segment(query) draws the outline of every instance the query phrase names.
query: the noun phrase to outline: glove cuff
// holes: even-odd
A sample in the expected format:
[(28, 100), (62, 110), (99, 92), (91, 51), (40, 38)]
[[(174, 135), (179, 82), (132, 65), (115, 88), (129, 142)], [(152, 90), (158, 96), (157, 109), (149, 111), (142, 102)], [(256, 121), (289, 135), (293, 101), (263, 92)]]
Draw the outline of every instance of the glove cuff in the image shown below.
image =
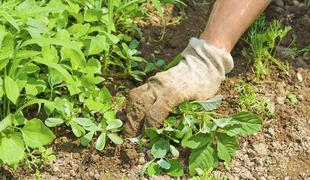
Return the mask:
[(211, 62), (207, 62), (214, 64), (220, 68), (226, 74), (230, 72), (233, 69), (234, 65), (233, 59), (230, 53), (229, 53), (222, 49), (209, 44), (207, 41), (200, 39), (195, 38), (191, 38), (189, 44), (181, 54), (186, 60), (188, 55), (189, 56), (198, 56), (203, 61), (213, 61)]

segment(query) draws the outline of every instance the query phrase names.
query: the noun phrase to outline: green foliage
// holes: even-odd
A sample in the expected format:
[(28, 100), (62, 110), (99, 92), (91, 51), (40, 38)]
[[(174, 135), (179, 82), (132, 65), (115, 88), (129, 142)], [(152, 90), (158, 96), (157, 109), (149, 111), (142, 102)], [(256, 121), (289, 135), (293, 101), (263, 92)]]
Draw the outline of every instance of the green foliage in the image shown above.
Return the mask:
[(277, 52), (279, 45), (291, 29), (291, 27), (283, 27), (279, 20), (275, 20), (270, 23), (267, 23), (264, 16), (260, 16), (251, 27), (244, 41), (250, 46), (245, 50), (253, 61), (254, 65), (254, 72), (258, 80), (263, 74), (269, 74), (271, 64), (275, 65), (279, 69), (287, 74), (288, 74), (288, 66), (275, 57), (275, 53)]
[(191, 149), (188, 161), (188, 168), (190, 176), (197, 179), (196, 175), (202, 177), (210, 177), (210, 172), (218, 166), (219, 161), (224, 161), (227, 165), (235, 155), (238, 145), (238, 140), (240, 136), (247, 136), (257, 132), (261, 129), (261, 119), (249, 112), (241, 112), (231, 116), (224, 116), (213, 111), (221, 105), (222, 96), (217, 96), (207, 101), (191, 102), (186, 102), (175, 108), (171, 116), (166, 119), (162, 128), (158, 129), (150, 128), (145, 130), (145, 135), (144, 140), (147, 141), (146, 146), (150, 148), (153, 159), (145, 165), (142, 171), (143, 175), (147, 169), (148, 176), (155, 176), (164, 172), (171, 176), (178, 177), (183, 175), (184, 171), (183, 166), (179, 160), (179, 148), (185, 148)]
[(258, 114), (261, 116), (272, 116), (273, 114), (272, 110), (271, 103), (267, 98), (262, 98), (257, 95), (257, 89), (253, 84), (246, 82), (243, 80), (240, 81), (240, 82), (235, 85), (235, 89), (239, 94), (238, 99), (238, 103), (241, 107), (242, 110), (245, 110), (253, 112), (256, 114)]
[(52, 149), (45, 149), (44, 146), (52, 142), (55, 136), (49, 128), (61, 126), (70, 128), (75, 136), (81, 138), (81, 143), (86, 146), (95, 138), (95, 149), (102, 150), (108, 141), (118, 144), (124, 142), (117, 134), (121, 129), (123, 122), (116, 118), (116, 113), (124, 101), (124, 97), (112, 97), (108, 89), (104, 87), (102, 82), (112, 74), (130, 76), (139, 81), (145, 73), (138, 68), (137, 64), (145, 60), (139, 56), (137, 39), (133, 38), (142, 33), (134, 22), (134, 17), (143, 16), (142, 4), (147, 0), (109, 0), (105, 1), (99, 0), (52, 0), (48, 1), (20, 0), (0, 1), (0, 162), (16, 167), (21, 161), (31, 168), (38, 168), (41, 163), (55, 158), (52, 154)]

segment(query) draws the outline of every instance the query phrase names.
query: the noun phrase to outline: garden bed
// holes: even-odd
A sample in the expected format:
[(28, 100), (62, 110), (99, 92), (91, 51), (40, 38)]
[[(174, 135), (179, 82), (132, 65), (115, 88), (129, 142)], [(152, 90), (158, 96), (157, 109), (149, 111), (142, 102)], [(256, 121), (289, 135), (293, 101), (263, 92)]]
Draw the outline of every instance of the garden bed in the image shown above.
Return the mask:
[[(286, 75), (276, 68), (272, 69), (271, 74), (265, 77), (256, 85), (258, 89), (257, 95), (270, 100), (274, 116), (263, 118), (263, 127), (261, 132), (249, 137), (241, 139), (236, 158), (232, 160), (229, 171), (222, 165), (213, 173), (233, 179), (305, 179), (310, 178), (310, 86), (310, 54), (306, 52), (295, 57), (287, 58), (289, 65), (289, 75)], [(48, 165), (44, 166), (41, 172), (41, 179), (139, 179), (139, 173), (148, 159), (149, 150), (136, 144), (130, 143), (127, 139), (123, 145), (108, 144), (103, 151), (96, 150), (94, 145), (82, 146), (79, 139), (72, 135), (72, 132), (62, 127), (58, 127), (55, 132), (57, 137), (52, 144), (57, 159)], [(143, 37), (140, 49), (144, 58), (150, 60), (157, 58), (169, 61), (182, 51), (187, 44), (190, 37), (197, 36), (202, 32), (207, 22), (210, 7), (205, 4), (198, 2), (188, 1), (185, 8), (186, 16), (184, 20), (173, 22), (173, 19), (179, 15), (178, 10), (169, 5), (165, 8), (168, 14), (164, 21), (173, 23), (166, 27), (165, 34), (162, 40), (159, 40), (163, 29), (162, 24), (155, 19), (140, 23), (143, 33)], [(265, 12), (268, 22), (278, 18), (286, 25), (292, 26), (292, 30), (281, 46), (287, 47), (295, 34), (297, 48), (303, 48), (310, 45), (310, 8), (298, 1), (286, 2), (280, 0), (272, 3)], [(242, 49), (247, 46), (242, 40), (232, 52), (235, 62), (235, 67), (223, 84), (219, 93), (224, 96), (223, 105), (219, 110), (222, 114), (232, 114), (241, 110), (237, 100), (239, 95), (235, 90), (235, 86), (242, 78), (251, 83), (255, 77), (246, 57), (242, 53)], [(15, 169), (5, 168), (0, 170), (1, 178), (31, 179), (35, 178), (35, 173), (24, 168)], [(126, 95), (129, 89), (139, 85), (135, 82), (116, 78), (110, 78), (109, 83), (115, 93)], [(188, 151), (180, 151), (182, 159), (186, 165)], [(115, 88), (114, 84), (125, 85), (125, 89), (120, 90)], [(293, 102), (287, 91), (296, 96), (297, 101)], [(153, 179), (171, 179), (166, 174)], [(187, 170), (183, 179), (188, 179)]]

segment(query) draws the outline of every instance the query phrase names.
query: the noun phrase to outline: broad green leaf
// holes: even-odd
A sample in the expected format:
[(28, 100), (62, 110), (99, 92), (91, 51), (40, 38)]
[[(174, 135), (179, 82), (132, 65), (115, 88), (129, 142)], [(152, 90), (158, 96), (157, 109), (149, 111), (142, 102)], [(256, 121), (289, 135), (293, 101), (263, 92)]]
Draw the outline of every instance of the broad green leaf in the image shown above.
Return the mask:
[(15, 80), (18, 86), (20, 92), (24, 89), (27, 83), (28, 77), (28, 75), (21, 70), (21, 72), (20, 70), (15, 78)]
[(8, 114), (4, 119), (0, 121), (0, 132), (4, 130), (13, 123), (13, 116), (12, 118), (13, 115), (12, 114)]
[(72, 35), (76, 38), (79, 38), (84, 36), (88, 33), (90, 26), (90, 24), (86, 23), (88, 24), (74, 24), (67, 29), (71, 35)]
[(156, 138), (154, 137), (158, 137), (159, 134), (158, 134), (156, 129), (154, 128), (149, 128), (145, 129), (144, 133), (147, 134), (145, 135), (151, 139)]
[(261, 129), (262, 124), (262, 120), (257, 116), (249, 112), (241, 112), (233, 116), (232, 117), (232, 125), (230, 126), (226, 126), (224, 129), (229, 136), (234, 136), (238, 135), (245, 136), (253, 134), (257, 132)]
[(64, 60), (69, 59), (71, 63), (72, 68), (75, 70), (79, 68), (85, 68), (86, 64), (84, 55), (79, 54), (75, 49), (63, 47), (61, 50), (61, 54), (62, 60)]
[(168, 175), (174, 177), (182, 177), (184, 174), (183, 167), (181, 163), (177, 160), (170, 160), (167, 162), (169, 162), (171, 166), (167, 172)]
[(108, 46), (106, 42), (106, 37), (104, 36), (96, 36), (98, 37), (93, 37), (90, 41), (89, 47), (88, 50), (88, 55), (93, 55), (98, 54), (104, 50), (105, 50), (109, 47)]
[(85, 130), (82, 128), (84, 127), (82, 127), (74, 121), (70, 121), (70, 123), (69, 123), (73, 132), (76, 137), (80, 137), (85, 134)]
[(199, 133), (197, 134), (196, 134), (187, 139), (184, 144), (186, 148), (187, 147), (193, 149), (201, 148), (201, 147), (206, 145), (210, 143), (212, 141), (213, 137), (213, 135), (209, 134)]
[(41, 48), (41, 52), (44, 59), (44, 60), (56, 63), (58, 63), (59, 59), (58, 51), (56, 49), (53, 45), (47, 44), (45, 45)]
[(220, 106), (221, 102), (222, 102), (223, 96), (218, 95), (212, 98), (207, 101), (195, 101), (195, 102), (200, 104), (204, 109), (206, 111), (212, 111), (216, 109)]
[(162, 171), (159, 165), (153, 162), (147, 167), (147, 172), (148, 176), (159, 176)]
[(29, 74), (34, 73), (40, 70), (40, 67), (36, 65), (33, 63), (29, 63), (25, 65), (22, 70), (24, 73)]
[(96, 142), (96, 145), (95, 146), (97, 150), (101, 151), (105, 148), (106, 142), (106, 133), (101, 133), (98, 138)]
[(121, 120), (117, 119), (113, 119), (111, 120), (107, 120), (108, 127), (107, 125), (106, 129), (109, 130), (116, 129), (121, 127), (123, 124), (123, 122)]
[(230, 161), (233, 156), (235, 156), (236, 151), (237, 147), (237, 139), (236, 137), (232, 137), (227, 135), (223, 133), (218, 133), (216, 134), (217, 144), (217, 149), (218, 157), (223, 160), (226, 161)]
[(84, 146), (88, 145), (92, 139), (95, 132), (93, 131), (91, 131), (89, 132), (82, 137), (81, 140), (81, 144)]
[(151, 154), (152, 154), (154, 158), (164, 158), (166, 156), (170, 149), (170, 144), (165, 140), (160, 140), (156, 142), (155, 142), (152, 147), (151, 150)]
[(64, 120), (60, 118), (49, 118), (45, 120), (45, 125), (48, 127), (55, 127), (60, 125), (64, 123)]
[(30, 95), (35, 96), (43, 92), (46, 88), (46, 84), (44, 80), (40, 79), (38, 79), (30, 78), (25, 86), (25, 90), (27, 95)]
[(27, 120), (26, 119), (23, 114), (22, 111), (17, 111), (17, 113), (16, 111), (14, 115), (13, 122), (14, 126), (20, 126), (25, 124)]
[(215, 167), (216, 163), (214, 157), (213, 158), (213, 153), (214, 151), (212, 147), (208, 145), (209, 146), (205, 146), (198, 149), (194, 149), (190, 155), (189, 158), (189, 172), (190, 176), (194, 176), (196, 173), (196, 169), (199, 168), (203, 170), (203, 171), (207, 171), (211, 170)]
[(90, 110), (93, 111), (95, 111), (103, 113), (107, 111), (107, 110), (111, 108), (111, 105), (107, 104), (105, 104), (95, 101), (91, 99), (86, 99), (85, 102), (86, 107)]
[(46, 145), (52, 142), (55, 137), (55, 136), (51, 130), (45, 126), (41, 120), (37, 119), (33, 119), (29, 121), (25, 124), (25, 125), (21, 130), (23, 137), (24, 140), (26, 145), (32, 148), (37, 148), (41, 146)]
[(112, 97), (109, 90), (105, 87), (101, 88), (101, 89), (99, 93), (99, 99), (102, 100), (104, 101), (102, 102), (111, 102), (112, 101)]
[(90, 22), (94, 22), (100, 20), (103, 14), (103, 11), (98, 9), (89, 9), (85, 11), (84, 16), (84, 21)]
[(105, 32), (104, 32), (106, 36), (107, 40), (106, 42), (111, 45), (117, 44), (120, 40), (118, 37), (112, 34)]
[(74, 49), (82, 58), (84, 55), (82, 51), (81, 52), (81, 47), (84, 45), (80, 42), (67, 40), (63, 39), (49, 38), (34, 38), (24, 41), (21, 45), (21, 47), (28, 46), (28, 45), (37, 44), (43, 47), (43, 46), (48, 45), (53, 45), (62, 46), (64, 47)]
[(226, 126), (231, 124), (231, 122), (232, 118), (230, 117), (226, 117), (228, 118), (223, 118), (214, 120), (215, 123), (218, 127), (223, 128)]
[(123, 139), (117, 135), (116, 134), (108, 133), (107, 135), (111, 141), (115, 144), (122, 144), (123, 143)]
[(17, 103), (18, 98), (20, 95), (19, 87), (18, 86), (16, 82), (17, 81), (14, 81), (11, 77), (7, 76), (5, 76), (4, 79), (4, 84), (6, 96), (7, 96), (9, 100), (15, 104)]
[(168, 170), (171, 166), (171, 164), (162, 158), (161, 159), (157, 161), (157, 164), (162, 168)]
[(91, 126), (95, 125), (94, 124), (90, 119), (86, 118), (74, 118), (74, 121), (78, 123), (80, 125), (84, 127)]
[(1, 70), (6, 67), (9, 61), (13, 56), (14, 52), (14, 48), (15, 44), (14, 38), (12, 34), (8, 33), (9, 34), (6, 34), (2, 42), (2, 47), (0, 49), (0, 70)]
[(98, 60), (94, 58), (91, 58), (87, 61), (86, 68), (87, 73), (95, 73), (93, 74), (97, 73), (101, 73), (101, 64)]
[(5, 163), (10, 165), (14, 165), (18, 164), (19, 161), (23, 160), (23, 159), (25, 155), (24, 150), (25, 148), (23, 140), (20, 134), (20, 133), (15, 132), (15, 133), (9, 136), (2, 136), (0, 139), (0, 160)]

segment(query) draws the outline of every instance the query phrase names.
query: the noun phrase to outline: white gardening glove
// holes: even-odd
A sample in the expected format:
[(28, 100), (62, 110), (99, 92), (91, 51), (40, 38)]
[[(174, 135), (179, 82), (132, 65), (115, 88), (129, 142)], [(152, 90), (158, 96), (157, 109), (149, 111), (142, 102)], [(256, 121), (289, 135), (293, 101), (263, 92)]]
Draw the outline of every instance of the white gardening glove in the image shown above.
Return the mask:
[(230, 54), (221, 49), (208, 44), (206, 41), (192, 38), (188, 46), (182, 53), (184, 60), (174, 67), (166, 71), (158, 73), (149, 79), (147, 83), (130, 91), (129, 96), (129, 102), (127, 108), (127, 120), (124, 126), (124, 132), (126, 136), (135, 136), (141, 133), (144, 127), (160, 127), (162, 123), (174, 107), (185, 101), (194, 100), (206, 100), (214, 96), (217, 92), (221, 83), (225, 78), (225, 74), (231, 71), (233, 67), (233, 60)]

